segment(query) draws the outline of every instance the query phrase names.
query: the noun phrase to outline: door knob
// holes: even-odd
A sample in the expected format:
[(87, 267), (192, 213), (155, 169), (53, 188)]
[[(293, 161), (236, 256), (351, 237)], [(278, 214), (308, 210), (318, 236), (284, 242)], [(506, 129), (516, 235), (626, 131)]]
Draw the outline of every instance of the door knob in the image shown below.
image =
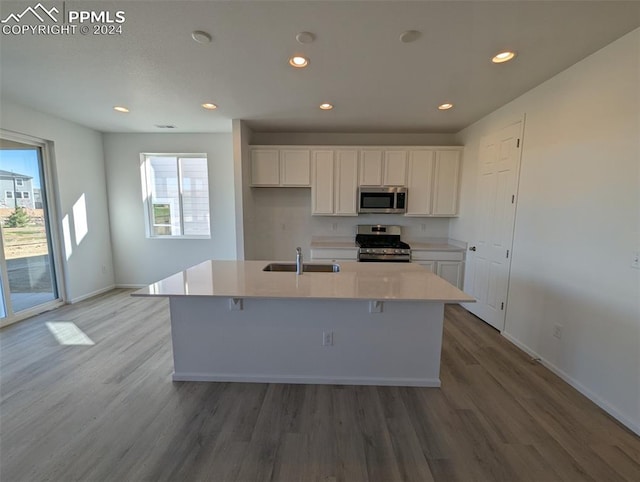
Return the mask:
[(475, 246), (471, 246), (469, 249), (470, 251), (474, 251), (474, 252), (476, 251), (476, 247)]

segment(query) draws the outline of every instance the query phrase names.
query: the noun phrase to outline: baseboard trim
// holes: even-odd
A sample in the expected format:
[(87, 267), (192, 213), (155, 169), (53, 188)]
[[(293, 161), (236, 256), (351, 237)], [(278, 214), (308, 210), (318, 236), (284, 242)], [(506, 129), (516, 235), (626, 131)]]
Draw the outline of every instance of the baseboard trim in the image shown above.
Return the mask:
[(119, 283), (115, 285), (116, 288), (127, 289), (138, 289), (146, 287), (147, 286), (149, 285), (144, 284), (121, 284)]
[(172, 377), (173, 381), (219, 382), (269, 383), (300, 384), (357, 385), (393, 386), (432, 387), (436, 388), (441, 386), (440, 379), (404, 378), (388, 378), (366, 377), (359, 378), (343, 377), (305, 377), (282, 375), (255, 375), (233, 374), (190, 373), (182, 372), (174, 372)]
[(609, 403), (601, 398), (568, 374), (541, 356), (529, 347), (507, 333), (502, 331), (502, 336), (533, 358), (537, 359), (544, 366), (589, 399), (614, 418), (634, 433), (640, 436), (640, 426), (621, 413)]
[(112, 284), (104, 288), (102, 288), (93, 292), (85, 294), (75, 298), (69, 300), (70, 305), (71, 304), (75, 304), (76, 303), (87, 299), (107, 292), (112, 290), (115, 289), (116, 285)]

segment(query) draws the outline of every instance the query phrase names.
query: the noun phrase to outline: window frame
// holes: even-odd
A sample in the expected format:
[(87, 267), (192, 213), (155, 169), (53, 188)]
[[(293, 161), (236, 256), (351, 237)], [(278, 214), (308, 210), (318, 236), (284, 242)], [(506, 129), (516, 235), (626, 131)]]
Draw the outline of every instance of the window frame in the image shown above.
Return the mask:
[[(145, 212), (145, 233), (147, 239), (193, 239), (206, 240), (211, 239), (211, 211), (209, 183), (209, 170), (208, 155), (205, 153), (165, 153), (145, 152), (140, 154), (140, 166), (142, 185), (142, 196)], [(179, 229), (182, 234), (158, 235), (154, 234), (153, 228), (157, 225), (154, 222), (152, 197), (154, 185), (152, 186), (150, 171), (150, 163), (147, 159), (153, 157), (168, 157), (176, 159), (176, 167), (178, 186), (178, 199)], [(207, 186), (208, 222), (209, 234), (205, 235), (184, 235), (184, 228), (183, 180), (181, 159), (205, 159), (207, 170)], [(173, 205), (173, 198), (166, 202)], [(155, 201), (165, 199), (158, 197)]]
[(22, 178), (15, 178), (16, 187), (24, 187), (24, 179)]
[(5, 190), (5, 199), (14, 199), (14, 191), (9, 190)]

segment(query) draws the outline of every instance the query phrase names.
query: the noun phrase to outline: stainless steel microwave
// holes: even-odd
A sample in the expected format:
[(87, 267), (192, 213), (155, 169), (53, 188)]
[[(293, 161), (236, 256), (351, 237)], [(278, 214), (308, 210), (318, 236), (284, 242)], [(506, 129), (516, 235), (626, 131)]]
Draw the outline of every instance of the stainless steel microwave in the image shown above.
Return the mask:
[(407, 189), (404, 187), (360, 187), (358, 193), (358, 213), (405, 213), (407, 202)]

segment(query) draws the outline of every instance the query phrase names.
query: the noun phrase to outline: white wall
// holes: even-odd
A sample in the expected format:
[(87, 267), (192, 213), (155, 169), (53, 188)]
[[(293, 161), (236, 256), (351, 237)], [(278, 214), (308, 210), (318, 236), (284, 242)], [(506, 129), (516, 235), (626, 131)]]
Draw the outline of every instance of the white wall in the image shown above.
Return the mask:
[[(236, 231), (233, 144), (232, 134), (104, 134), (105, 161), (106, 169), (115, 276), (116, 284), (121, 286), (149, 284), (183, 269), (208, 259), (236, 259)], [(140, 154), (146, 152), (157, 152), (206, 153), (208, 157), (211, 228), (211, 239), (148, 239), (145, 232), (144, 209), (140, 175)]]
[[(70, 237), (65, 244), (70, 247), (63, 257), (63, 267), (66, 279), (66, 296), (68, 301), (75, 301), (108, 289), (113, 286), (114, 280), (106, 190), (102, 137), (100, 133), (90, 129), (56, 117), (36, 111), (30, 108), (2, 99), (2, 109), (0, 109), (0, 128), (54, 142), (54, 163), (57, 186), (56, 193), (58, 199), (59, 231), (63, 233), (61, 224), (64, 217), (68, 216), (70, 227)], [(86, 207), (87, 234), (81, 239), (75, 237), (75, 227), (84, 221), (74, 218), (73, 208), (83, 195)]]
[[(530, 352), (539, 355), (545, 363), (636, 432), (640, 433), (640, 270), (630, 268), (632, 253), (640, 247), (640, 30), (636, 30), (570, 68), (461, 132), (459, 139), (465, 146), (460, 219), (451, 221), (451, 237), (473, 242), (476, 164), (479, 138), (517, 120), (526, 112), (526, 119), (505, 335)], [(562, 340), (552, 337), (555, 324), (562, 325)]]

